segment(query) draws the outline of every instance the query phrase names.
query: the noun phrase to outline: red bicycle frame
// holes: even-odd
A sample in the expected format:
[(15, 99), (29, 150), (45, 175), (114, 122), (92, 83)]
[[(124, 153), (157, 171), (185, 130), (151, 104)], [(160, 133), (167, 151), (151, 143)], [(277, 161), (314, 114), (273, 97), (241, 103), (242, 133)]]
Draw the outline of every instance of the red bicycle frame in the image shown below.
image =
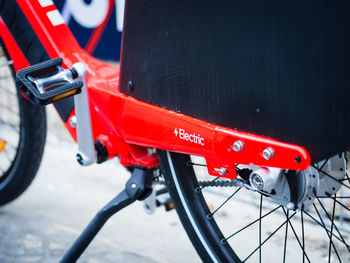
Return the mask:
[[(155, 148), (201, 156), (206, 158), (209, 174), (234, 179), (236, 175), (235, 163), (249, 164), (295, 170), (303, 170), (308, 168), (311, 163), (310, 155), (303, 147), (282, 142), (268, 138), (222, 127), (140, 101), (119, 91), (119, 70), (92, 57), (80, 47), (54, 5), (41, 5), (40, 1), (18, 0), (18, 3), (33, 29), (51, 58), (60, 57), (64, 60), (64, 67), (69, 68), (76, 62), (81, 62), (85, 64), (87, 71), (89, 100), (94, 141), (99, 140), (103, 142), (107, 148), (109, 159), (119, 155), (122, 164), (126, 166), (141, 165), (150, 168), (158, 165), (158, 160), (156, 154), (149, 154), (148, 148)], [(2, 19), (0, 19), (0, 35), (7, 48), (16, 70), (30, 66)], [(66, 121), (65, 126), (76, 141), (76, 130)], [(76, 114), (73, 109), (68, 120)]]

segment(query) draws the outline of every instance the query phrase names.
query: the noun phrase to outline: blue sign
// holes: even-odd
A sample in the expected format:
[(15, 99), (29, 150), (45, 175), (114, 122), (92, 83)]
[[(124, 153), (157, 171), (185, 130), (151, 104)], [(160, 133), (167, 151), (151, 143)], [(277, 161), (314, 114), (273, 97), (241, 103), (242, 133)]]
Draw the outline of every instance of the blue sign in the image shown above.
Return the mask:
[(66, 22), (66, 23), (72, 31), (81, 46), (91, 54), (96, 57), (107, 60), (119, 61), (121, 44), (121, 34), (123, 26), (124, 6), (124, 0), (54, 0), (55, 4), (60, 11)]

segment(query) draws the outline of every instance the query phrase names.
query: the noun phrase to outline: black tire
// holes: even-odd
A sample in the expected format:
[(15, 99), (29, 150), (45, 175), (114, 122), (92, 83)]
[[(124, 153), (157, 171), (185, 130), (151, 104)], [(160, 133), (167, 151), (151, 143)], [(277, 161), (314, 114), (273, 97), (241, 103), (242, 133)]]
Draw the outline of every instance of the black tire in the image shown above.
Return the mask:
[[(230, 194), (213, 207), (210, 198), (213, 198), (213, 192), (203, 188), (209, 186), (207, 181), (203, 182), (203, 175), (193, 168), (195, 162), (187, 155), (163, 151), (159, 151), (160, 167), (170, 195), (172, 199), (179, 217), (192, 243), (203, 262), (292, 262), (319, 262), (326, 259), (330, 262), (350, 262), (349, 229), (350, 213), (349, 205), (350, 179), (347, 175), (340, 181), (344, 189), (342, 200), (334, 196), (327, 198), (319, 196), (309, 208), (296, 211), (289, 210), (282, 206), (274, 203), (269, 207), (266, 201), (263, 206), (263, 198), (268, 199), (265, 195), (237, 187), (229, 187)], [(257, 197), (255, 205), (260, 205), (260, 209), (249, 208), (250, 204), (232, 199), (240, 195), (246, 196), (251, 194)], [(222, 205), (228, 205), (230, 213), (223, 222), (217, 213)], [(344, 219), (346, 229), (338, 223), (339, 202), (346, 213)], [(237, 220), (245, 217), (245, 213), (252, 215), (252, 219)], [(230, 220), (229, 231), (222, 224)], [(198, 162), (197, 166), (202, 166), (204, 162)], [(275, 245), (275, 241), (280, 242), (279, 247)], [(249, 232), (249, 228), (253, 228), (253, 234)], [(223, 194), (215, 192), (221, 198)], [(240, 202), (239, 206), (233, 202)], [(243, 226), (239, 221), (244, 221)], [(275, 218), (282, 220), (277, 222)]]
[(186, 155), (161, 151), (159, 155), (161, 170), (168, 190), (180, 219), (192, 243), (203, 262), (239, 262), (235, 253), (227, 243), (222, 244), (223, 235), (214, 221), (209, 222), (207, 216), (209, 213), (209, 209), (202, 195), (197, 193), (195, 189), (199, 186), (192, 166), (185, 165), (190, 161), (190, 157)]
[[(45, 108), (41, 107), (35, 107), (20, 95), (15, 85), (14, 76), (14, 71), (5, 49), (0, 46), (1, 59), (0, 94), (0, 141), (6, 142), (4, 149), (0, 153), (0, 205), (3, 205), (13, 200), (26, 190), (33, 180), (38, 170), (43, 154), (46, 137), (46, 117)], [(10, 138), (7, 143), (5, 138)], [(16, 135), (19, 139), (13, 139)], [(13, 140), (13, 143), (9, 142)]]

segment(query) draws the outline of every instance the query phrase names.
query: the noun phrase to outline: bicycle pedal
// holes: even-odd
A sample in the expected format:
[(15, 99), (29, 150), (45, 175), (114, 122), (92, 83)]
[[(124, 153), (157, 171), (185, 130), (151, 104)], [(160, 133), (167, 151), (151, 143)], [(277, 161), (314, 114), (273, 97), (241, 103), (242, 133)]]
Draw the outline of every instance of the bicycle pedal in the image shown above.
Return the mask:
[(62, 67), (62, 58), (56, 58), (19, 70), (16, 75), (16, 81), (20, 89), (29, 100), (35, 105), (46, 105), (51, 103), (80, 93), (83, 85), (82, 81), (75, 80), (77, 74), (74, 70), (64, 69)]
[(173, 203), (168, 192), (166, 188), (164, 188), (157, 191), (153, 190), (151, 194), (144, 200), (144, 208), (147, 214), (152, 214), (154, 213), (156, 208), (163, 206), (167, 212), (170, 211), (175, 208)]
[(166, 212), (168, 212), (174, 209), (174, 204), (171, 199), (169, 195), (170, 194), (163, 194), (157, 198), (156, 201), (156, 206), (158, 207), (162, 206), (164, 207)]

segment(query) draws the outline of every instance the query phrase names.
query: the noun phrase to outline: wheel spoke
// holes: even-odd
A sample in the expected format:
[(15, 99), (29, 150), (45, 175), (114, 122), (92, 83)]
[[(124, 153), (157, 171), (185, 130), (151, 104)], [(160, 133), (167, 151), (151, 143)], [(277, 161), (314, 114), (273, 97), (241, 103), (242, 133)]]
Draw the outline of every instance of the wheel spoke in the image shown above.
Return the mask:
[(318, 171), (322, 173), (333, 180), (339, 183), (343, 186), (349, 189), (350, 189), (350, 187), (346, 185), (342, 182), (339, 180), (338, 180), (322, 170), (318, 168), (314, 165), (310, 165), (313, 167), (318, 170)]
[(262, 241), (261, 243), (262, 237), (262, 232), (261, 234), (262, 230), (261, 223), (262, 211), (262, 207), (263, 195), (260, 195), (260, 204), (259, 219), (259, 262), (261, 263), (261, 247)]
[(330, 263), (331, 259), (331, 253), (332, 245), (331, 247), (332, 242), (332, 238), (333, 230), (334, 223), (335, 209), (335, 204), (336, 199), (334, 199), (333, 204), (332, 216), (331, 223), (331, 229), (329, 243), (329, 251), (328, 262)]
[(345, 174), (345, 178), (338, 180), (342, 182), (347, 181), (350, 183), (350, 178), (346, 172)]
[(286, 221), (285, 221), (276, 229), (261, 243), (261, 245), (255, 249), (247, 256), (243, 262), (246, 262), (256, 251), (266, 243), (269, 239), (285, 225), (296, 213), (295, 211), (290, 217), (288, 217)]
[[(304, 213), (317, 224), (323, 228), (324, 228), (323, 224), (313, 217), (311, 214), (304, 210)], [(345, 246), (349, 248), (349, 245), (342, 241), (341, 238), (340, 239), (337, 235), (333, 234), (333, 238), (334, 237), (339, 241), (345, 245)], [(331, 232), (327, 229), (324, 229), (328, 232), (327, 233)]]
[[(343, 236), (338, 229), (338, 228), (336, 224), (334, 224), (334, 217), (332, 221), (332, 219), (330, 215), (329, 214), (321, 201), (318, 197), (316, 197), (322, 209), (327, 216), (330, 221), (332, 222), (332, 227), (333, 225), (335, 229), (338, 233), (343, 243), (347, 245), (346, 246), (349, 252), (350, 252), (350, 248), (349, 246), (345, 240)], [(336, 195), (335, 197), (333, 202), (335, 202)], [(333, 217), (335, 213), (333, 211)], [(334, 236), (333, 234), (332, 236)], [(334, 206), (334, 203), (333, 204)]]
[(324, 161), (320, 168), (317, 169), (323, 170), (322, 169), (328, 161), (330, 159), (328, 158), (325, 160)]
[(258, 218), (242, 228), (232, 234), (225, 239), (226, 241), (236, 235), (250, 226), (254, 224), (263, 218), (267, 216), (275, 211), (280, 208), (282, 207), (280, 206), (279, 206), (275, 208), (263, 216)]
[(326, 233), (330, 240), (330, 242), (337, 256), (339, 261), (341, 262), (341, 260), (337, 250), (331, 238), (331, 236), (328, 229), (327, 228), (317, 208), (315, 204), (313, 204), (313, 206), (321, 222), (324, 229), (325, 229)]
[[(283, 259), (283, 263), (285, 263), (286, 257), (287, 242), (288, 228), (289, 225), (287, 222), (285, 232), (284, 248)], [(286, 213), (285, 210), (282, 206), (282, 208), (285, 214), (287, 219), (288, 219), (288, 221), (289, 223), (289, 211), (288, 209)]]
[(348, 211), (350, 211), (350, 209), (339, 201), (337, 200), (335, 199), (337, 198), (333, 198), (330, 194), (329, 197), (330, 198), (331, 198), (337, 203)]
[(349, 183), (350, 183), (350, 178), (346, 172), (345, 175)]
[(234, 195), (238, 193), (239, 190), (241, 190), (241, 187), (239, 188), (230, 196), (216, 209), (211, 213), (209, 215), (210, 217), (214, 216), (214, 214), (226, 204)]
[[(305, 256), (309, 263), (310, 262), (311, 262), (309, 258), (306, 253), (304, 245), (304, 232), (303, 235), (303, 243), (302, 245), (297, 234), (295, 230), (291, 221), (289, 220), (288, 222), (297, 241), (299, 245), (303, 252), (303, 262), (304, 260)], [(285, 208), (282, 207), (284, 213), (287, 218), (288, 218), (288, 214), (289, 210), (285, 211)]]
[(303, 256), (303, 263), (305, 262), (305, 240), (304, 227), (304, 223), (303, 212), (304, 208), (302, 205), (301, 212), (301, 217), (302, 233), (302, 248), (303, 254), (302, 252)]

